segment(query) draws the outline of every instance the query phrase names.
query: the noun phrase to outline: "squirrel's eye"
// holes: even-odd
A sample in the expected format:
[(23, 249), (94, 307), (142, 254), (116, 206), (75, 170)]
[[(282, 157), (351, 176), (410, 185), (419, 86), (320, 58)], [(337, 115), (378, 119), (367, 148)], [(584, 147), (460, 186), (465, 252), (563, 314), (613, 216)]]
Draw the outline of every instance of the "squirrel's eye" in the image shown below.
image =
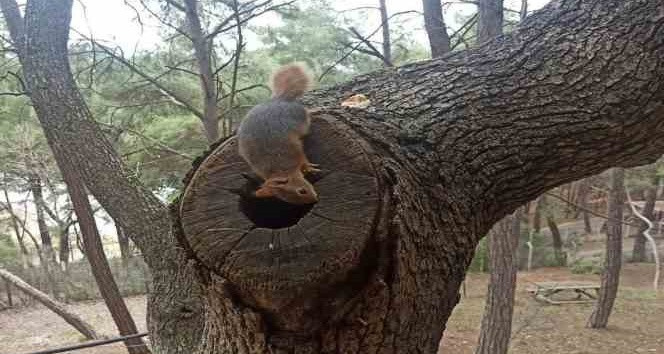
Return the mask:
[(275, 184), (281, 185), (285, 185), (289, 182), (288, 181), (287, 179), (280, 180), (282, 179), (274, 181), (277, 183)]

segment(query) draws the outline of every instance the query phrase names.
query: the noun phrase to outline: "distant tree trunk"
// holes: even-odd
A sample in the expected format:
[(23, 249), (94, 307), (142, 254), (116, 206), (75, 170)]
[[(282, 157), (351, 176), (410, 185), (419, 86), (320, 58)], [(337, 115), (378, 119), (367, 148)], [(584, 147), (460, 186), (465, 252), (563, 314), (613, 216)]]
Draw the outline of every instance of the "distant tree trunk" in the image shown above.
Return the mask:
[(585, 231), (587, 234), (591, 234), (593, 233), (591, 220), (590, 215), (587, 211), (583, 211), (582, 213), (584, 224)]
[(503, 0), (479, 0), (478, 33), (478, 43), (483, 43), (502, 34), (503, 16)]
[(35, 204), (38, 227), (40, 234), (43, 256), (42, 261), (42, 265), (49, 289), (49, 291), (54, 298), (58, 300), (60, 291), (56, 277), (56, 269), (57, 265), (55, 259), (55, 255), (52, 243), (52, 238), (45, 220), (43, 192), (41, 179), (38, 175), (34, 174), (29, 179), (30, 188)]
[(554, 217), (549, 214), (546, 218), (548, 226), (550, 230), (552, 237), (553, 244), (554, 254), (555, 259), (558, 266), (565, 266), (566, 263), (565, 256), (562, 249), (563, 244), (560, 232)]
[(504, 354), (508, 352), (511, 333), (515, 288), (518, 266), (517, 249), (520, 236), (520, 222), (522, 215), (522, 209), (518, 209), (513, 215), (506, 217), (495, 225), (489, 234), (488, 240), (489, 246), (490, 272), (490, 279), (484, 312), (481, 324), (479, 343), (475, 354)]
[(379, 7), (381, 19), (383, 43), (382, 43), (384, 62), (386, 66), (392, 66), (391, 45), (390, 31), (389, 20), (388, 14), (386, 6), (386, 0), (379, 0)]
[(576, 220), (579, 216), (583, 217), (585, 231), (588, 235), (592, 233), (592, 225), (591, 225), (589, 213), (583, 209), (588, 209), (588, 197), (589, 197), (592, 185), (592, 178), (588, 178), (583, 180), (579, 183), (579, 187), (577, 193), (577, 202), (581, 208), (576, 208), (574, 217)]
[(201, 25), (198, 8), (198, 0), (185, 0), (184, 3), (187, 22), (188, 32), (193, 45), (199, 71), (199, 79), (203, 94), (203, 100), (204, 110), (202, 119), (206, 136), (209, 143), (215, 142), (219, 137), (219, 121), (217, 103), (217, 83), (213, 71), (212, 64), (211, 41), (206, 36)]
[(540, 233), (541, 228), (542, 210), (542, 209), (544, 205), (546, 196), (542, 195), (537, 198), (536, 205), (535, 205), (532, 224), (532, 228), (535, 233)]
[(50, 298), (44, 293), (26, 283), (18, 277), (4, 269), (0, 268), (0, 277), (11, 283), (19, 289), (39, 302), (60, 316), (88, 339), (98, 339), (99, 337), (91, 325), (86, 322), (74, 313), (70, 312), (66, 309), (66, 305), (60, 303)]
[[(646, 251), (646, 239), (643, 235), (643, 232), (648, 229), (648, 225), (644, 221), (639, 221), (640, 225), (634, 240), (631, 262), (644, 262), (647, 260)], [(653, 167), (653, 184), (647, 187), (644, 192), (645, 196), (645, 201), (642, 215), (650, 220), (654, 220), (654, 212), (657, 196), (658, 187), (657, 182), (656, 170)]]
[[(94, 213), (90, 205), (89, 200), (82, 182), (76, 173), (65, 168), (61, 168), (61, 172), (69, 193), (81, 230), (86, 256), (101, 294), (121, 335), (129, 335), (138, 333), (137, 328), (123, 300), (108, 263), (94, 217)], [(130, 354), (150, 354), (149, 350), (141, 338), (126, 340), (125, 344)]]
[(59, 250), (59, 257), (60, 263), (66, 273), (68, 269), (70, 249), (70, 241), (69, 237), (70, 231), (70, 227), (67, 225), (63, 226), (60, 231)]
[(520, 13), (520, 21), (522, 21), (527, 17), (528, 9), (528, 0), (522, 0), (521, 4)]
[(450, 41), (443, 15), (441, 0), (422, 0), (423, 6), (423, 12), (426, 32), (429, 40), (432, 58), (437, 58), (451, 51)]
[(5, 291), (6, 289), (8, 307), (13, 307), (13, 299), (11, 289), (11, 283), (9, 280), (5, 279)]
[(120, 225), (116, 223), (116, 232), (121, 254), (122, 267), (125, 273), (125, 275), (128, 270), (130, 254), (130, 248), (129, 239)]
[(589, 328), (606, 328), (611, 313), (618, 289), (621, 265), (622, 261), (622, 227), (623, 209), (625, 200), (624, 187), (624, 169), (620, 168), (614, 168), (611, 173), (611, 182), (608, 205), (607, 238), (606, 248), (605, 265), (601, 278), (601, 285), (598, 300), (588, 322)]

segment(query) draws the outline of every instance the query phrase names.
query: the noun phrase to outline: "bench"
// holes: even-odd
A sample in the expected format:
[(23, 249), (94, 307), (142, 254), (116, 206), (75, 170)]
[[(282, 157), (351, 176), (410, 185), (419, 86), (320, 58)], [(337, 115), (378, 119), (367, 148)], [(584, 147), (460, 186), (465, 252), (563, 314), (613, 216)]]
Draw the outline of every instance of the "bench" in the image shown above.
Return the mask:
[[(533, 282), (531, 287), (527, 289), (534, 297), (537, 300), (551, 304), (559, 305), (562, 304), (574, 304), (591, 303), (595, 301), (599, 293), (600, 286), (598, 283), (590, 282), (568, 281), (558, 281), (556, 282)], [(571, 292), (577, 296), (573, 298), (554, 299), (553, 296), (565, 292)]]

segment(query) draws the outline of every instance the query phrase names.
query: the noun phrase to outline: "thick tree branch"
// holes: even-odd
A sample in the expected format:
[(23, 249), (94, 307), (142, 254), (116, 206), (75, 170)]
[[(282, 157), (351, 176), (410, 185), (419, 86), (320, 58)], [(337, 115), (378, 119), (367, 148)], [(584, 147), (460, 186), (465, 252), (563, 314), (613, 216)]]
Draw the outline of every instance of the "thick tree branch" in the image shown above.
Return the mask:
[[(468, 192), (468, 203), (478, 208), (478, 215), (490, 214), (500, 217), (514, 210), (517, 206), (558, 185), (598, 173), (612, 166), (630, 167), (652, 162), (664, 153), (664, 5), (654, 0), (611, 1), (582, 0), (551, 3), (536, 16), (530, 16), (512, 33), (474, 49), (449, 55), (442, 60), (417, 63), (362, 76), (334, 88), (310, 93), (305, 100), (319, 106), (324, 103), (335, 105), (351, 92), (360, 92), (368, 96), (376, 113), (383, 116), (383, 121), (398, 127), (397, 142), (415, 159), (426, 159), (424, 179), (441, 185), (447, 190), (458, 188)], [(367, 127), (351, 119), (350, 124), (361, 131)], [(486, 230), (496, 220), (486, 221)]]

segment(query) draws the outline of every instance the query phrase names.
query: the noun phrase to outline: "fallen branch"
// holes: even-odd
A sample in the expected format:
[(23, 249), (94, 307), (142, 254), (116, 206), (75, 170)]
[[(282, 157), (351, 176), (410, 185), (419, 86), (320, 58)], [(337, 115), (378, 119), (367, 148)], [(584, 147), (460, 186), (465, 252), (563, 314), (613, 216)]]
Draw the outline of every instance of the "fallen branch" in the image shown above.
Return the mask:
[(64, 304), (55, 301), (47, 295), (39, 290), (31, 286), (16, 276), (2, 268), (0, 268), (0, 277), (11, 283), (19, 289), (35, 299), (60, 316), (88, 339), (98, 339), (101, 337), (94, 331), (92, 326), (77, 315), (67, 310)]

